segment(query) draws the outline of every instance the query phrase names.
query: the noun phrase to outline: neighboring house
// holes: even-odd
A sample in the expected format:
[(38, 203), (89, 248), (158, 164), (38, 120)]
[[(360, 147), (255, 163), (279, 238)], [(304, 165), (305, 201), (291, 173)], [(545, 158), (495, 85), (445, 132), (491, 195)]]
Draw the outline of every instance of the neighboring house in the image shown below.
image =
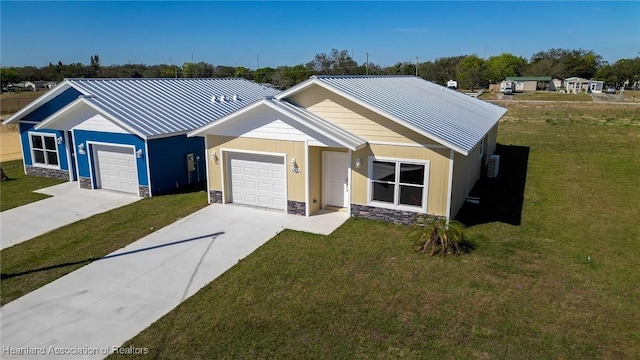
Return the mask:
[(555, 78), (551, 80), (551, 81), (549, 89), (551, 91), (557, 91), (563, 88), (563, 84), (562, 80)]
[(323, 209), (341, 209), (355, 216), (409, 223), (416, 213), (430, 213), (451, 218), (459, 211), (496, 146), (498, 121), (505, 114), (506, 109), (412, 76), (313, 76), (307, 80), (271, 98), (265, 98), (189, 133), (190, 137), (205, 137), (209, 203), (236, 203), (275, 209), (288, 213), (309, 216)]
[(266, 96), (274, 95), (280, 92), (243, 79), (67, 79), (7, 119), (3, 124), (18, 123), (26, 174), (78, 181), (79, 187), (89, 189), (105, 189), (131, 193), (144, 197), (164, 193), (205, 179), (204, 142), (202, 138), (187, 138), (187, 133), (244, 107)]
[(549, 90), (552, 78), (547, 76), (542, 76), (540, 77), (506, 77), (505, 81), (512, 81), (518, 83), (520, 88), (516, 88), (516, 91), (530, 91), (545, 90)]
[(51, 89), (57, 85), (57, 83), (52, 81), (33, 81), (33, 83), (35, 86), (36, 90), (46, 90)]
[(571, 77), (564, 80), (564, 87), (568, 93), (578, 93), (584, 91), (594, 93), (601, 93), (603, 88), (603, 81), (591, 80), (586, 79), (578, 77)]

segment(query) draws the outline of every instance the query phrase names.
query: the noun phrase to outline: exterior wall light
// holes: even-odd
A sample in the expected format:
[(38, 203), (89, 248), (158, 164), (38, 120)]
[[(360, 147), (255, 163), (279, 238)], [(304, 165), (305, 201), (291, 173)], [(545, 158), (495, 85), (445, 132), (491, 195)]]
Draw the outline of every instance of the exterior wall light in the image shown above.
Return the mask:
[(62, 137), (57, 137), (57, 144), (63, 144), (64, 140)]
[(291, 172), (296, 173), (300, 173), (301, 171), (301, 170), (298, 165), (295, 158), (293, 158), (290, 160)]
[(85, 155), (86, 154), (85, 147), (84, 143), (80, 143), (78, 146), (78, 153), (82, 155)]
[(142, 158), (143, 154), (143, 153), (141, 149), (138, 149), (136, 152), (136, 158)]
[(212, 151), (210, 155), (212, 162), (213, 160), (215, 164), (218, 164), (219, 163), (219, 159), (215, 151)]
[(357, 158), (355, 162), (355, 166), (356, 168), (360, 168), (361, 166), (361, 162), (362, 164), (361, 158)]

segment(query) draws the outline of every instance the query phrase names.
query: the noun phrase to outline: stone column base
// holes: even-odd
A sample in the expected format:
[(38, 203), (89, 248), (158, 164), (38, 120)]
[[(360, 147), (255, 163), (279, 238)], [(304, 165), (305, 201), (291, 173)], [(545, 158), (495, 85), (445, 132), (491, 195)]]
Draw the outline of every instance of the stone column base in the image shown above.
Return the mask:
[(289, 200), (287, 205), (287, 213), (290, 214), (304, 216), (306, 215), (306, 204), (305, 202), (301, 202)]

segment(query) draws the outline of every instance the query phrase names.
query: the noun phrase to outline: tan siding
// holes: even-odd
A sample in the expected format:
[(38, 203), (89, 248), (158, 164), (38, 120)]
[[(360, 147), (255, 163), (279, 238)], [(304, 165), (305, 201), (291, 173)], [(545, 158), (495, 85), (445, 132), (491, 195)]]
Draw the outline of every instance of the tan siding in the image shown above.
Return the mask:
[[(385, 145), (370, 145), (354, 153), (352, 161), (352, 178), (353, 188), (351, 201), (356, 204), (368, 205), (368, 199), (367, 194), (369, 185), (368, 180), (368, 162), (369, 156), (384, 157), (413, 160), (427, 160), (430, 162), (429, 171), (429, 182), (427, 208), (427, 213), (442, 215), (446, 215), (448, 194), (449, 166), (449, 149), (433, 149), (414, 147), (393, 146)], [(355, 160), (360, 157), (362, 161), (360, 169), (355, 169)]]
[(454, 159), (454, 170), (452, 196), (451, 216), (454, 217), (465, 202), (468, 195), (477, 181), (480, 177), (482, 168), (482, 161), (479, 156), (480, 154), (480, 147), (476, 146), (467, 157), (456, 153)]
[(451, 217), (455, 216), (464, 203), (468, 194), (467, 187), (469, 176), (469, 168), (468, 166), (469, 158), (455, 152), (454, 159), (454, 164), (452, 196), (451, 211)]
[(316, 85), (313, 85), (286, 99), (305, 108), (309, 111), (359, 136), (368, 141), (423, 144), (436, 145), (437, 143), (415, 132), (364, 107)]
[(487, 157), (495, 153), (497, 144), (498, 124), (497, 122), (496, 125), (488, 132), (487, 139), (487, 146), (488, 144), (487, 151)]
[[(260, 152), (286, 154), (285, 164), (287, 176), (287, 186), (288, 200), (305, 201), (305, 176), (304, 172), (308, 170), (305, 161), (305, 143), (301, 142), (247, 138), (239, 138), (224, 136), (212, 135), (208, 135), (207, 139), (209, 147), (208, 154), (214, 149), (219, 158), (219, 165), (210, 160), (210, 171), (209, 176), (211, 190), (223, 190), (227, 195), (227, 191), (222, 189), (221, 174), (221, 170), (226, 160), (221, 154), (221, 149)], [(289, 161), (294, 157), (298, 165), (303, 171), (299, 173), (294, 173), (290, 171)]]
[(319, 210), (321, 206), (322, 196), (322, 152), (323, 148), (311, 146), (308, 151), (309, 157), (309, 199), (310, 197), (309, 210), (310, 214), (313, 214)]

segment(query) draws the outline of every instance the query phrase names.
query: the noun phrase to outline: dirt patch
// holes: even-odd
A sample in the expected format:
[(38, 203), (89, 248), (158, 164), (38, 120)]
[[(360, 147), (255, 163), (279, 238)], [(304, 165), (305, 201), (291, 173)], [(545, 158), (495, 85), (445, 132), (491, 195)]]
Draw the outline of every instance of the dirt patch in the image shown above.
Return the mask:
[[(0, 162), (22, 159), (22, 153), (20, 141), (19, 133), (17, 125), (2, 125), (0, 128)], [(4, 115), (1, 120), (4, 120)]]

